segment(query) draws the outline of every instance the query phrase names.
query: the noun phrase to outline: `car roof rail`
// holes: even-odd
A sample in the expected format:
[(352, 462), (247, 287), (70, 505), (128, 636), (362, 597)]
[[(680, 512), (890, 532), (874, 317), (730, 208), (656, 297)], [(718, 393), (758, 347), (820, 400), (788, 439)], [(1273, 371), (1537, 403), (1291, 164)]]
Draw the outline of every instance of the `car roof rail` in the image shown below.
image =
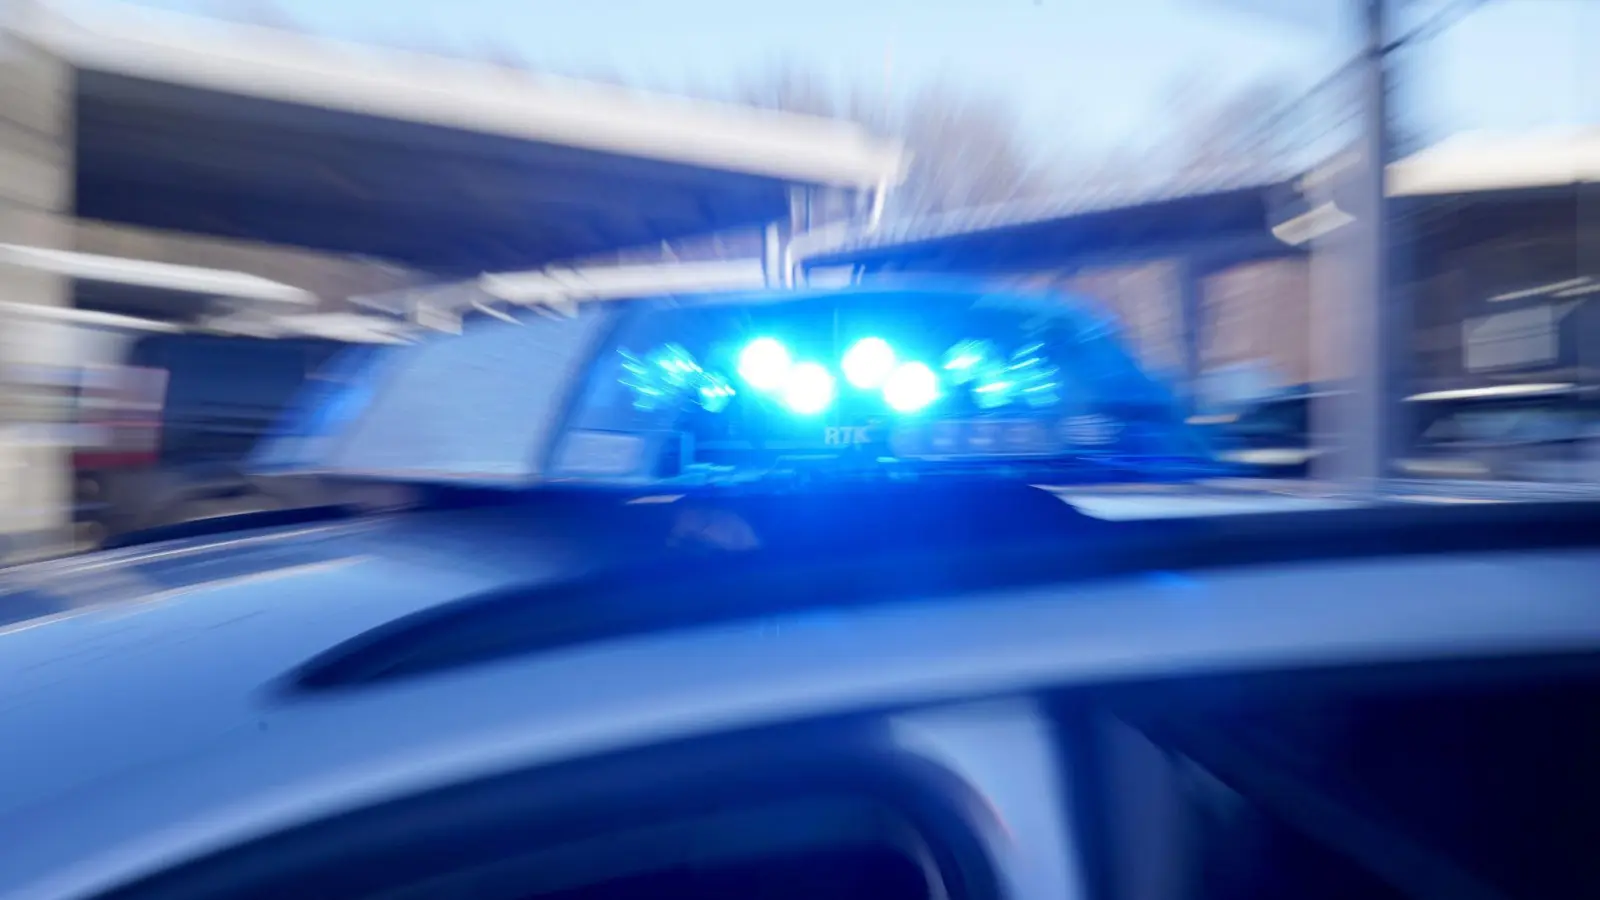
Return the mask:
[[(850, 527), (841, 540), (770, 546), (750, 552), (679, 556), (577, 576), (557, 583), (524, 584), (483, 593), (395, 620), (320, 653), (286, 676), (288, 693), (347, 689), (634, 635), (798, 613), (817, 613), (965, 595), (1224, 566), (1261, 565), (1457, 552), (1489, 552), (1600, 546), (1600, 502), (1554, 501), (1464, 506), (1417, 504), (1134, 521), (1103, 521), (1076, 514), (1064, 516), (1031, 539), (1003, 530), (996, 540), (975, 539), (969, 530), (956, 540), (928, 543), (916, 533), (909, 539), (849, 551)], [(883, 528), (882, 518), (863, 527)]]

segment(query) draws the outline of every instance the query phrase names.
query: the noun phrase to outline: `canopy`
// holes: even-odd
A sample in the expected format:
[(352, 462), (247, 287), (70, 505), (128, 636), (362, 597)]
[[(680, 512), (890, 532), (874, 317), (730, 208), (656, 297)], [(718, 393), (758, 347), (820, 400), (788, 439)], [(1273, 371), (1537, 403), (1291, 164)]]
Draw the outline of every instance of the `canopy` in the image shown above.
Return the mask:
[(528, 268), (683, 236), (785, 219), (796, 185), (874, 190), (899, 180), (903, 164), (901, 149), (842, 122), (708, 104), (517, 72), (506, 68), (350, 44), (106, 3), (59, 0), (19, 15), (18, 31), (74, 67), (76, 214), (86, 218), (370, 256), (442, 273), (464, 274)]

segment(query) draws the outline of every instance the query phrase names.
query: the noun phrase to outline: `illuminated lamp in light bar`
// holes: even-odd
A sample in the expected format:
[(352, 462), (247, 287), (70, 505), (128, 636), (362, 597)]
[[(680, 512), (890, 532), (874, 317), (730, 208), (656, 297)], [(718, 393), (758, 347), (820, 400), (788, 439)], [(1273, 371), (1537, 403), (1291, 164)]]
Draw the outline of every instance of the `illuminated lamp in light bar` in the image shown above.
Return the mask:
[(1016, 396), (1018, 389), (1017, 383), (1010, 378), (1005, 367), (993, 363), (985, 362), (979, 366), (979, 370), (972, 381), (971, 392), (974, 404), (980, 409), (989, 410), (998, 409), (1012, 403)]
[(771, 391), (784, 386), (792, 366), (790, 354), (783, 344), (768, 336), (751, 341), (739, 354), (737, 369), (739, 377), (758, 390)]
[(861, 389), (875, 389), (883, 386), (896, 368), (896, 354), (887, 341), (876, 337), (866, 337), (856, 342), (843, 356), (841, 366), (846, 378), (852, 386)]
[(996, 356), (993, 346), (984, 341), (966, 340), (956, 344), (945, 355), (942, 367), (950, 383), (961, 385), (978, 378), (986, 365), (991, 365)]
[(832, 374), (824, 367), (816, 363), (807, 362), (794, 365), (789, 369), (783, 384), (782, 393), (784, 405), (793, 412), (800, 415), (815, 415), (825, 410), (832, 404), (835, 394), (835, 383)]
[(1007, 372), (1007, 380), (1017, 386), (1020, 398), (1026, 405), (1036, 408), (1042, 408), (1054, 405), (1061, 399), (1058, 378), (1058, 370), (1048, 361), (1042, 344), (1032, 344), (1018, 350), (1013, 356), (1011, 364)]
[(920, 411), (935, 402), (939, 396), (938, 378), (928, 366), (919, 362), (909, 362), (896, 367), (886, 380), (883, 387), (884, 398), (890, 407), (898, 412), (909, 413)]
[(701, 381), (698, 392), (699, 402), (702, 408), (711, 413), (717, 413), (723, 411), (731, 402), (736, 393), (733, 387), (722, 377), (714, 373), (706, 373)]

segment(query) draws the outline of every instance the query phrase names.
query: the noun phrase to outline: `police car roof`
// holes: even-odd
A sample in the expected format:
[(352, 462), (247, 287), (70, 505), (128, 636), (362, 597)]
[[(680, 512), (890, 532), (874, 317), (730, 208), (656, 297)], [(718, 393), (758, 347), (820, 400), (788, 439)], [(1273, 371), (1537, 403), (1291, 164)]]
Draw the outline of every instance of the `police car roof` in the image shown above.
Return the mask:
[[(31, 738), (4, 741), (0, 765), (0, 830), (33, 837), (0, 853), (0, 895), (10, 896), (11, 883), (56, 864), (74, 865), (103, 845), (125, 849), (131, 834), (148, 844), (177, 838), (161, 829), (191, 816), (224, 834), (245, 821), (287, 809), (310, 795), (269, 798), (272, 786), (293, 783), (313, 795), (340, 779), (345, 796), (361, 795), (365, 779), (395, 776), (379, 747), (403, 748), (427, 734), (406, 735), (416, 718), (342, 703), (286, 704), (273, 688), (290, 670), (329, 648), (396, 619), (511, 583), (534, 583), (638, 549), (590, 540), (579, 552), (571, 534), (516, 509), (493, 507), (355, 519), (183, 540), (16, 567), (0, 577), (0, 614), (14, 609), (28, 618), (0, 626), (0, 731)], [(467, 724), (436, 718), (426, 727), (442, 737)], [(444, 772), (452, 763), (442, 756), (432, 761)]]
[[(492, 507), (441, 520), (418, 514), (170, 545), (11, 572), (9, 587), (139, 601), (21, 625), (0, 636), (0, 711), (8, 735), (0, 775), (0, 894), (10, 897), (79, 897), (203, 853), (383, 799), (516, 768), (717, 729), (947, 698), (953, 685), (990, 693), (1054, 681), (1280, 664), (1286, 660), (1384, 660), (1480, 653), (1496, 647), (1588, 647), (1600, 634), (1600, 613), (1587, 600), (1596, 560), (1568, 555), (1536, 559), (1529, 583), (1485, 578), (1477, 557), (1388, 559), (1379, 569), (1348, 562), (1369, 590), (1342, 590), (1339, 571), (1322, 566), (1266, 591), (1251, 572), (1199, 571), (1180, 586), (1186, 602), (1174, 604), (1173, 583), (1124, 580), (861, 610), (844, 630), (833, 619), (799, 622), (775, 642), (767, 623), (727, 624), (533, 656), (359, 691), (291, 697), (271, 689), (291, 666), (332, 644), (403, 615), (511, 580), (553, 575), (575, 562), (557, 530)], [(1343, 516), (1333, 536), (1362, 539), (1379, 554), (1435, 540), (1434, 549), (1484, 548), (1487, 534), (1503, 549), (1595, 533), (1600, 506), (1511, 505), (1419, 510), (1410, 522)], [(1296, 518), (1281, 545), (1300, 555), (1330, 543), (1306, 539), (1327, 523)], [(1264, 544), (1235, 534), (1226, 545), (1246, 557)], [(1328, 613), (1310, 616), (1281, 600), (1286, 591)], [(1276, 521), (1256, 536), (1278, 534), (1290, 523)], [(1379, 575), (1399, 587), (1371, 591)]]

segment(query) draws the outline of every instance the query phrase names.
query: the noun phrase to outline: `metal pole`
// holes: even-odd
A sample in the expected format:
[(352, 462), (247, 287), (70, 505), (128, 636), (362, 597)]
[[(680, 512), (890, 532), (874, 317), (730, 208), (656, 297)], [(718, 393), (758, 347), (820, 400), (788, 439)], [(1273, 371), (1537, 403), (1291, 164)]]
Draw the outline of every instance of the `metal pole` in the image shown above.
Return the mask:
[(791, 273), (785, 270), (787, 260), (786, 243), (784, 239), (782, 223), (772, 222), (763, 231), (763, 262), (768, 286), (786, 286), (791, 279)]
[(1387, 61), (1389, 0), (1366, 0), (1363, 85), (1364, 101), (1361, 183), (1358, 194), (1361, 209), (1357, 216), (1355, 263), (1359, 288), (1369, 304), (1364, 318), (1368, 338), (1356, 347), (1359, 372), (1356, 455), (1352, 460), (1352, 476), (1361, 484), (1374, 487), (1388, 474), (1390, 461), (1399, 449), (1399, 386), (1396, 378), (1400, 360), (1410, 352), (1412, 341), (1409, 311), (1399, 308), (1400, 297), (1391, 290), (1389, 255), (1391, 240), (1386, 187), (1390, 156)]
[(1354, 7), (1362, 13), (1364, 43), (1360, 67), (1362, 123), (1356, 163), (1349, 171), (1338, 165), (1315, 189), (1327, 201), (1336, 202), (1353, 220), (1316, 242), (1312, 264), (1314, 314), (1312, 340), (1318, 344), (1325, 373), (1347, 376), (1346, 390), (1329, 395), (1313, 407), (1313, 424), (1319, 440), (1329, 441), (1331, 453), (1320, 456), (1316, 474), (1357, 495), (1376, 492), (1401, 437), (1395, 363), (1410, 347), (1409, 311), (1398, 308), (1389, 288), (1386, 166), (1389, 159), (1387, 117), (1387, 0), (1355, 0)]

